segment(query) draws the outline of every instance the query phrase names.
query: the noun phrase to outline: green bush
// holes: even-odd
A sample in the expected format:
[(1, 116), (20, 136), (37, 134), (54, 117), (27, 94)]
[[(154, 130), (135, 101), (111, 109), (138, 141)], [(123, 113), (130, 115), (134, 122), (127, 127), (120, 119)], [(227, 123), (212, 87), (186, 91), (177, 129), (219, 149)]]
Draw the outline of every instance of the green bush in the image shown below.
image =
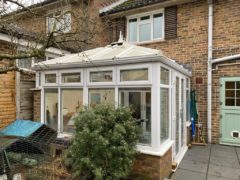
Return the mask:
[(140, 131), (133, 118), (131, 111), (127, 108), (123, 107), (115, 109), (115, 108), (109, 105), (100, 105), (92, 109), (85, 108), (81, 110), (78, 116), (75, 120), (76, 132), (69, 154), (71, 157), (72, 169), (76, 177), (81, 177), (81, 179), (105, 179), (103, 180), (119, 179), (127, 176), (131, 169), (136, 151), (136, 144), (139, 138)]

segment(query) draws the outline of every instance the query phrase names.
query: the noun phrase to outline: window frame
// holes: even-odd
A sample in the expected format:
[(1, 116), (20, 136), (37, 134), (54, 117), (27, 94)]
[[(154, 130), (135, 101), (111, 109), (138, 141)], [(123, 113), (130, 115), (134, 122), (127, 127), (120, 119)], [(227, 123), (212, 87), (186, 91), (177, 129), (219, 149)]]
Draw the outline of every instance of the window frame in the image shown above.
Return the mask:
[[(52, 32), (49, 28), (49, 22), (50, 18), (52, 18), (56, 17), (56, 13), (58, 13), (60, 11), (60, 12), (62, 15), (63, 16), (66, 14), (70, 14), (70, 26), (68, 31), (64, 30), (67, 29), (64, 27), (64, 29), (63, 31), (58, 31), (61, 33), (67, 33), (71, 32), (72, 28), (72, 15), (69, 11), (68, 13), (68, 9), (66, 9), (66, 10), (56, 10), (48, 12), (47, 16), (46, 17), (46, 32), (48, 35)], [(53, 17), (50, 17), (51, 14)], [(56, 35), (59, 33), (55, 33)], [(65, 26), (65, 24), (63, 25)]]
[[(142, 13), (129, 16), (127, 16), (127, 21), (126, 36), (127, 42), (134, 43), (145, 43), (157, 41), (163, 41), (165, 38), (165, 9), (163, 8), (155, 11), (151, 11), (146, 13)], [(146, 41), (140, 41), (140, 30), (139, 26), (142, 24), (146, 24), (148, 22), (141, 22), (140, 18), (145, 16), (150, 16), (150, 20), (151, 32), (151, 39)], [(160, 38), (153, 38), (154, 36), (154, 20), (153, 16), (161, 13), (162, 15), (163, 20), (162, 27), (162, 37)], [(129, 41), (129, 20), (134, 19), (136, 18), (137, 20), (137, 41), (133, 42)]]
[[(152, 83), (152, 64), (142, 64), (138, 65), (140, 64), (136, 65), (122, 66), (117, 67), (117, 84), (120, 85), (131, 85), (129, 86), (136, 85), (141, 85), (145, 86), (153, 84)], [(134, 81), (121, 81), (121, 70), (137, 70), (140, 69), (148, 69), (148, 80)]]
[[(98, 68), (88, 68), (87, 71), (87, 86), (88, 86), (92, 88), (92, 86), (110, 85), (115, 85), (116, 83), (116, 69), (113, 67), (103, 67), (105, 68), (100, 67)], [(112, 82), (91, 82), (91, 72), (103, 72), (105, 71), (112, 71)]]
[[(60, 77), (59, 82), (61, 83), (58, 83), (62, 86), (75, 86), (77, 85), (82, 86), (83, 84), (83, 71), (82, 69), (78, 69), (76, 70), (61, 70), (59, 73), (59, 79)], [(67, 73), (65, 74), (70, 73), (80, 73), (80, 82), (74, 82), (66, 83), (62, 82), (62, 74), (63, 74)]]
[[(60, 128), (59, 130), (61, 134), (67, 134), (72, 135), (72, 133), (64, 131), (63, 115), (63, 91), (66, 90), (81, 90), (82, 92), (82, 99), (84, 98), (83, 91), (84, 90), (83, 87), (64, 87), (60, 88), (58, 92), (60, 95), (60, 103), (59, 101), (60, 107), (60, 116), (59, 120), (60, 120), (59, 124)], [(84, 105), (85, 104), (82, 104), (82, 108)]]
[[(171, 137), (172, 131), (172, 98), (172, 86), (173, 88), (172, 81), (172, 69), (168, 67), (163, 64), (160, 64), (159, 69), (159, 102), (160, 109), (159, 110), (159, 114), (160, 122), (159, 131), (160, 135), (159, 133), (160, 140), (159, 138), (160, 147), (163, 147), (171, 141), (172, 135)], [(168, 119), (169, 117), (168, 121), (169, 125), (168, 138), (166, 139), (162, 142), (161, 135), (161, 89), (168, 89), (169, 96), (168, 98), (169, 102), (168, 106), (169, 110)], [(169, 70), (169, 83), (167, 84), (161, 84), (161, 68), (163, 68)]]
[[(59, 78), (58, 75), (59, 75), (58, 71), (47, 71), (43, 73), (41, 73), (43, 77), (42, 80), (43, 87), (44, 86), (58, 86), (59, 82)], [(47, 83), (46, 80), (46, 75), (50, 75), (48, 74), (55, 74), (56, 76), (56, 82), (54, 83)]]

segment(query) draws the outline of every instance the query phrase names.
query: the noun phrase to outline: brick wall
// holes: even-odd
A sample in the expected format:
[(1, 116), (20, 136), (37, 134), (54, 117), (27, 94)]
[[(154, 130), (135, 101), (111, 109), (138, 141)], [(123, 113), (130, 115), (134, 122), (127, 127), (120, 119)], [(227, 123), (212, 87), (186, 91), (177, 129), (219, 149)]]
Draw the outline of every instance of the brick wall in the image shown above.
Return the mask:
[[(15, 73), (13, 72), (9, 72), (6, 74), (0, 74), (0, 128), (2, 128), (9, 124), (10, 123), (15, 120), (16, 116), (16, 112), (15, 95)], [(11, 46), (11, 45), (1, 41), (0, 44), (0, 53), (14, 53), (13, 49)], [(4, 61), (0, 61), (0, 66), (3, 66), (7, 64), (9, 62)]]
[[(240, 54), (240, 10), (239, 12), (240, 5), (240, 1), (230, 0), (219, 0), (215, 1), (214, 8), (214, 23), (213, 40), (213, 44), (214, 52), (213, 50), (214, 59), (223, 57), (231, 55)], [(213, 71), (212, 104), (212, 137), (214, 143), (219, 143), (220, 125), (220, 101), (219, 97), (220, 93), (220, 77), (240, 77), (240, 72), (239, 70), (240, 66), (235, 64), (239, 62), (239, 60), (235, 60), (231, 61), (224, 62), (219, 64), (218, 69)], [(213, 69), (216, 69), (216, 65), (214, 65)]]
[(163, 180), (164, 178), (168, 178), (172, 170), (172, 148), (170, 148), (165, 154), (165, 155), (161, 157), (157, 156), (148, 155), (144, 154), (138, 154), (138, 155), (134, 164), (132, 177), (137, 176), (141, 176), (141, 175), (145, 177), (145, 179), (159, 180)]
[(41, 91), (39, 90), (35, 90), (33, 93), (33, 106), (34, 106), (33, 110), (34, 108), (33, 113), (33, 120), (36, 121), (40, 121), (41, 119)]

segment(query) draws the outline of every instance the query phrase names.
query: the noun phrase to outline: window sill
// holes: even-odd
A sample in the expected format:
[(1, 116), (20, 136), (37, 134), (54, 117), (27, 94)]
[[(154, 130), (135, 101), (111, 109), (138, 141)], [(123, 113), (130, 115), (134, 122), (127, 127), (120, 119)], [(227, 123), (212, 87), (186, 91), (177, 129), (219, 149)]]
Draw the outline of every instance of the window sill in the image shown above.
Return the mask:
[(164, 39), (160, 39), (156, 40), (153, 40), (141, 42), (136, 42), (135, 45), (145, 45), (157, 43), (163, 42), (167, 41)]
[(175, 141), (171, 140), (162, 147), (160, 147), (162, 148), (158, 151), (144, 150), (138, 149), (138, 153), (139, 152), (143, 154), (146, 154), (155, 156), (159, 156), (161, 157), (165, 155), (167, 151), (171, 148), (174, 143), (174, 142)]

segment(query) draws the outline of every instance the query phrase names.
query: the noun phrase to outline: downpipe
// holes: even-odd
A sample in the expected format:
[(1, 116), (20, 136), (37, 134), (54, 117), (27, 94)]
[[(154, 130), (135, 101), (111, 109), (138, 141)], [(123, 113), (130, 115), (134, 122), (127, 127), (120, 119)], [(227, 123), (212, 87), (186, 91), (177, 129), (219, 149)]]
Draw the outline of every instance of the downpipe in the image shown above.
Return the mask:
[(213, 47), (213, 2), (212, 0), (208, 0), (208, 74), (208, 78), (207, 95), (207, 115), (208, 139), (208, 143), (211, 143), (212, 141), (212, 69)]

